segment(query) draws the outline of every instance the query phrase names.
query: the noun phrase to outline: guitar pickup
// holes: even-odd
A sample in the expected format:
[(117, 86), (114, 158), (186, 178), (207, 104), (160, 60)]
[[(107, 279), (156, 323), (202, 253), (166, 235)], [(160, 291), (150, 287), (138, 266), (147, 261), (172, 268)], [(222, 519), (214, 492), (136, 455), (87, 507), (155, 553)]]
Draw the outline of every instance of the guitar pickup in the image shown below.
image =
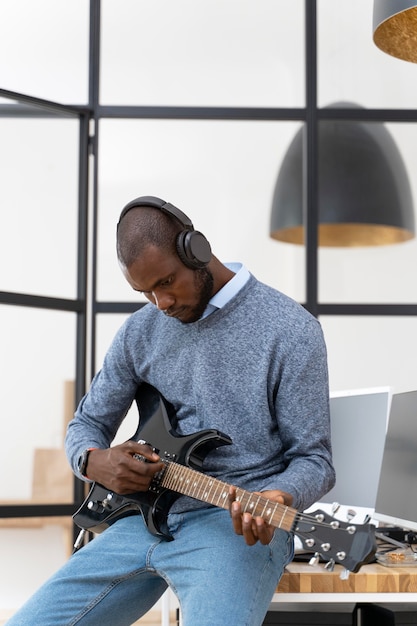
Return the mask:
[(166, 467), (165, 467), (158, 473), (154, 475), (149, 487), (149, 491), (151, 491), (154, 493), (159, 493), (161, 486), (161, 482), (165, 473), (166, 469)]

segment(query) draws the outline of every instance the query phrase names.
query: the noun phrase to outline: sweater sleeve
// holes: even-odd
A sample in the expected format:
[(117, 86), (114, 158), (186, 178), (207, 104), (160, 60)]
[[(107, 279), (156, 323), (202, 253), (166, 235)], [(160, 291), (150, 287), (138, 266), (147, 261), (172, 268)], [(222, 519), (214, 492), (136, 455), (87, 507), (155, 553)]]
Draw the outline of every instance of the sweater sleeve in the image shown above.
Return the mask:
[(332, 462), (331, 451), (327, 354), (320, 324), (316, 319), (310, 318), (306, 325), (305, 332), (299, 334), (288, 348), (286, 356), (281, 366), (281, 374), (278, 391), (275, 400), (275, 414), (284, 451), (284, 471), (275, 477), (272, 484), (267, 488), (281, 489), (292, 494), (294, 498), (293, 506), (299, 510), (304, 510), (319, 499), (333, 487), (335, 480), (335, 474)]

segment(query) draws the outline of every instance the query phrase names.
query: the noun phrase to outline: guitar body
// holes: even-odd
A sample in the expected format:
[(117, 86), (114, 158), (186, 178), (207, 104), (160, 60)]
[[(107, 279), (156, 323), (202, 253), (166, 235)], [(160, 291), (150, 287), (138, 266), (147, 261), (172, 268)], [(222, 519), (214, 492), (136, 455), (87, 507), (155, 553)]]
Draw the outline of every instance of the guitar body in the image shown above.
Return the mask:
[[(232, 443), (231, 439), (219, 431), (212, 429), (204, 430), (190, 435), (178, 436), (173, 429), (171, 423), (175, 418), (171, 407), (151, 385), (142, 385), (136, 399), (140, 415), (140, 425), (133, 438), (137, 441), (142, 440), (150, 444), (160, 456), (162, 461), (171, 462), (198, 470), (202, 468), (204, 459), (209, 452), (223, 445), (228, 445)], [(161, 536), (168, 540), (173, 540), (167, 528), (167, 517), (171, 505), (181, 494), (163, 487), (156, 476), (147, 492), (138, 492), (123, 496), (110, 491), (98, 483), (93, 484), (85, 501), (73, 517), (74, 521), (79, 527), (99, 534), (117, 520), (128, 515), (141, 513), (150, 532), (156, 536)]]

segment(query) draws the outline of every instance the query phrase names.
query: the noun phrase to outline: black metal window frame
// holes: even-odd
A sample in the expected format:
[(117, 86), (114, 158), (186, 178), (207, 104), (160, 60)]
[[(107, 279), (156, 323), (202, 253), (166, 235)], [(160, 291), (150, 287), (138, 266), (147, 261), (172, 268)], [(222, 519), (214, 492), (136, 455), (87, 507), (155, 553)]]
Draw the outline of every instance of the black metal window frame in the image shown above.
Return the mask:
[[(89, 144), (89, 123), (91, 112), (88, 107), (68, 106), (0, 88), (0, 98), (5, 99), (0, 104), (0, 118), (68, 118), (77, 119), (79, 123), (78, 140), (78, 222), (77, 247), (78, 257), (76, 299), (57, 298), (21, 293), (0, 291), (0, 304), (40, 309), (73, 312), (76, 316), (75, 400), (80, 399), (85, 392), (86, 370), (87, 324), (88, 229), (88, 186), (89, 166), (88, 162)], [(63, 504), (18, 504), (0, 505), (0, 518), (67, 516), (74, 512), (74, 503), (83, 499), (84, 488), (78, 479), (74, 479), (73, 503)]]

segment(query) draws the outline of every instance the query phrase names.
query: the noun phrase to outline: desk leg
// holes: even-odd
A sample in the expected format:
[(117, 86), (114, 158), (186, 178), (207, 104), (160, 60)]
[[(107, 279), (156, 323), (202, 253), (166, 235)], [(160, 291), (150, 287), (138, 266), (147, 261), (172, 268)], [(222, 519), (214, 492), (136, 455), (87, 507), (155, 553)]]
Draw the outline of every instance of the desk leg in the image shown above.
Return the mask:
[(161, 626), (170, 626), (170, 607), (169, 590), (167, 590), (163, 595), (161, 599), (162, 604), (161, 609)]

